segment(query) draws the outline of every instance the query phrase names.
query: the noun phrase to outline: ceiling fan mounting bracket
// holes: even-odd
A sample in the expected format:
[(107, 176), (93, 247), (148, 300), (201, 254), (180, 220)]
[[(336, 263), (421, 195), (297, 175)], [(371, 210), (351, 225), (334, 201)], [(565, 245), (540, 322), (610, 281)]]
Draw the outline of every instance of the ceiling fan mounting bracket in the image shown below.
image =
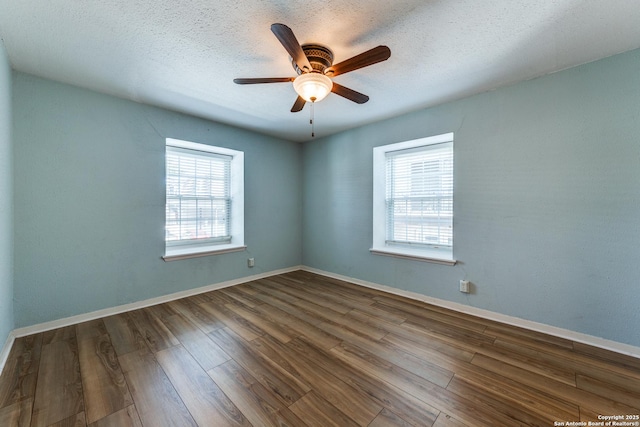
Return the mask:
[[(316, 72), (322, 74), (324, 74), (325, 69), (329, 68), (333, 63), (333, 52), (325, 46), (317, 44), (303, 44), (301, 47), (308, 60), (312, 67), (312, 72)], [(291, 59), (292, 66), (298, 75), (302, 74), (305, 72), (299, 68), (295, 61)]]

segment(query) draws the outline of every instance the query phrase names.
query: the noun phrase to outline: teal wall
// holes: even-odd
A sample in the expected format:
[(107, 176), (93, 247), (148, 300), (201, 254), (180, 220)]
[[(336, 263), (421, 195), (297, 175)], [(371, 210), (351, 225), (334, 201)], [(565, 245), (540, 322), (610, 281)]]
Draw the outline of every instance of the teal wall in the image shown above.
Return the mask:
[[(303, 264), (314, 268), (625, 343), (640, 346), (639, 280), (640, 276), (640, 49), (512, 86), (383, 121), (303, 145)], [(368, 252), (372, 242), (372, 147), (453, 131), (455, 135), (454, 255), (460, 262), (453, 267), (373, 255)], [(467, 295), (457, 291), (460, 278), (473, 282), (473, 294)]]
[[(260, 273), (299, 265), (301, 261), (301, 149), (299, 144), (279, 140), (243, 130), (14, 72), (13, 79), (15, 226), (15, 318), (17, 328)], [(166, 136), (245, 151), (245, 241), (248, 251), (165, 263), (160, 257), (164, 254), (164, 157)], [(249, 270), (246, 259), (254, 256), (257, 265)]]
[(11, 72), (4, 46), (0, 38), (0, 351), (14, 325), (13, 294), (13, 227), (12, 158), (11, 117)]

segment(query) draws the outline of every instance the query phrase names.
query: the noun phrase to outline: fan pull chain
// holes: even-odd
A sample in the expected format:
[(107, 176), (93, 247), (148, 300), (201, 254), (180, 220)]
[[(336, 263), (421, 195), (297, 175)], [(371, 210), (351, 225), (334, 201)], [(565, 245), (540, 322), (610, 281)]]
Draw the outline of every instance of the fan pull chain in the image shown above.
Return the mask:
[(313, 98), (310, 107), (310, 116), (311, 134), (312, 138), (315, 137), (314, 128), (314, 107), (315, 101), (314, 103)]

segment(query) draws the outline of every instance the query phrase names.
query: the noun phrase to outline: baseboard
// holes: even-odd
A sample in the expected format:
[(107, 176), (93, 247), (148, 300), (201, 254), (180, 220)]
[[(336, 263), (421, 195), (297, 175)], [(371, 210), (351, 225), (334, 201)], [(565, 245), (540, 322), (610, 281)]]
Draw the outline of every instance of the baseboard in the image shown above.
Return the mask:
[(0, 375), (2, 374), (3, 370), (8, 359), (9, 354), (15, 340), (15, 336), (13, 331), (11, 331), (8, 336), (6, 341), (0, 352)]
[(259, 279), (290, 272), (302, 269), (301, 265), (288, 268), (280, 269), (254, 275), (217, 283), (201, 287), (178, 292), (131, 303), (78, 315), (25, 327), (15, 329), (12, 333), (13, 337), (16, 338), (30, 335), (76, 324), (142, 308), (175, 300), (211, 291), (237, 285)]
[(302, 265), (267, 272), (213, 284), (149, 299), (83, 314), (21, 328), (17, 328), (10, 333), (0, 353), (0, 374), (5, 365), (12, 346), (16, 338), (76, 324), (175, 300), (260, 279), (294, 271), (302, 270), (401, 296), (483, 318), (574, 341), (638, 358), (640, 358), (640, 347), (634, 346), (548, 325), (469, 306), (387, 286)]
[(302, 265), (302, 270), (378, 290), (424, 302), (441, 307), (514, 326), (566, 339), (599, 348), (638, 358), (640, 358), (640, 347), (630, 345), (557, 327), (498, 313), (491, 311), (428, 296), (410, 291), (406, 291), (391, 287), (309, 267)]

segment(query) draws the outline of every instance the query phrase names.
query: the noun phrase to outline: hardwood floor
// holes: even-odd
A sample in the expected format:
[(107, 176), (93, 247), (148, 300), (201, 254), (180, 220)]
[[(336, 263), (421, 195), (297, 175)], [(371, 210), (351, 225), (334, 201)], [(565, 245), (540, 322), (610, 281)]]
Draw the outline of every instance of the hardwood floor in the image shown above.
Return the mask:
[(555, 426), (562, 422), (599, 421), (599, 416), (629, 416), (628, 422), (640, 422), (640, 360), (566, 340), (497, 323), (302, 271), (297, 271), (118, 315), (17, 339), (0, 378), (0, 426), (50, 427), (173, 426), (371, 426)]

